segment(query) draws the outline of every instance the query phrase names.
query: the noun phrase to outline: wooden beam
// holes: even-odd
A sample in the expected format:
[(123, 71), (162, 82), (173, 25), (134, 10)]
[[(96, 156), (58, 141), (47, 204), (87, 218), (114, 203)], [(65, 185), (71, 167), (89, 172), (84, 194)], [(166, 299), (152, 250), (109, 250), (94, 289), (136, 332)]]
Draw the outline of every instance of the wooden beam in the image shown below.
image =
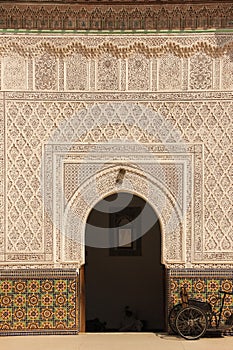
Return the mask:
[(80, 332), (85, 332), (86, 326), (86, 310), (85, 291), (85, 265), (82, 265), (79, 271), (79, 282), (80, 286), (79, 290), (80, 296), (79, 295), (80, 301)]

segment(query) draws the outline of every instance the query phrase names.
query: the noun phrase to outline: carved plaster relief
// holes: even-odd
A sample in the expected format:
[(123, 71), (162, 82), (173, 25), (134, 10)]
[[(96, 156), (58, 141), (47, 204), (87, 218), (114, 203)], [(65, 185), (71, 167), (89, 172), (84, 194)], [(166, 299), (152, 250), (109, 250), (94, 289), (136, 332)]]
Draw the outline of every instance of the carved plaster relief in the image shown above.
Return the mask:
[(180, 90), (180, 89), (182, 85), (182, 70), (183, 72), (182, 65), (182, 59), (181, 59), (174, 55), (169, 53), (163, 56), (158, 60), (159, 62), (159, 67), (158, 71), (159, 75), (159, 90), (168, 90), (166, 91)]
[[(116, 177), (120, 168), (119, 166), (114, 166), (113, 169), (106, 169), (96, 177), (92, 178), (78, 190), (74, 197), (68, 205), (65, 216), (63, 244), (64, 262), (71, 262), (75, 263), (78, 255), (81, 252), (79, 264), (84, 263), (84, 243), (85, 229), (87, 217), (90, 211), (90, 207), (92, 207), (107, 194), (119, 191), (116, 185)], [(158, 213), (164, 231), (162, 237), (163, 242), (162, 249), (162, 262), (167, 265), (170, 262), (184, 263), (184, 228), (182, 222), (182, 215), (174, 201), (164, 189), (161, 189), (161, 185), (157, 184), (151, 184), (149, 179), (144, 179), (146, 173), (141, 174), (127, 166), (125, 166), (127, 173), (125, 179), (125, 183), (129, 182), (131, 186), (123, 185), (120, 190), (133, 193), (146, 197), (148, 201)], [(170, 228), (171, 222), (171, 216), (174, 221), (174, 227)], [(98, 190), (98, 195), (96, 192), (96, 187)], [(163, 204), (167, 203), (163, 208)]]
[[(136, 193), (149, 201), (158, 213), (164, 230), (163, 235), (163, 260), (167, 265), (170, 261), (184, 263), (185, 246), (187, 237), (187, 245), (186, 249), (187, 259), (191, 259), (190, 251), (192, 219), (195, 215), (197, 223), (202, 221), (200, 211), (193, 212), (191, 205), (191, 190), (193, 186), (193, 180), (190, 176), (193, 172), (192, 163), (197, 161), (195, 154), (198, 148), (172, 144), (168, 145), (130, 144), (108, 144), (80, 145), (53, 145), (53, 159), (56, 159), (56, 184), (53, 188), (61, 189), (64, 185), (64, 192), (58, 189), (54, 205), (58, 208), (54, 211), (58, 216), (53, 220), (62, 232), (57, 235), (58, 248), (64, 245), (61, 249), (63, 258), (58, 256), (58, 260), (70, 262), (81, 264), (84, 260), (85, 225), (90, 208), (110, 192), (121, 191), (127, 191)], [(128, 179), (131, 185), (125, 185), (119, 189), (116, 185), (116, 175), (122, 165), (127, 171), (126, 184)], [(194, 199), (201, 205), (201, 198), (198, 194), (201, 188), (196, 188)], [(202, 231), (201, 227), (201, 231), (195, 230), (195, 240), (199, 242)], [(171, 233), (171, 217), (175, 220), (175, 226)], [(48, 186), (47, 196), (51, 198), (51, 186)], [(71, 196), (67, 196), (69, 186), (73, 192)], [(78, 219), (72, 216), (78, 212)], [(171, 175), (173, 180), (170, 187)], [(170, 199), (173, 204), (169, 207)], [(187, 220), (184, 225), (184, 216)], [(73, 172), (69, 172), (72, 166)], [(61, 214), (65, 210), (66, 215)], [(51, 152), (51, 146), (48, 146)], [(166, 202), (165, 207), (162, 206)]]
[(213, 60), (205, 54), (201, 53), (202, 54), (198, 53), (194, 55), (193, 55), (190, 60), (190, 89), (195, 90), (208, 90), (212, 88), (213, 72)]
[(130, 57), (129, 57), (127, 61), (128, 63), (128, 90), (149, 90), (150, 88), (151, 65), (151, 63), (149, 59), (145, 57), (141, 54), (135, 54)]
[(223, 90), (232, 90), (233, 88), (233, 78), (232, 80), (233, 74), (233, 53), (230, 54), (225, 56), (224, 56), (222, 60), (222, 75), (221, 86)]
[[(198, 145), (192, 152), (194, 177), (197, 188), (193, 202), (193, 212), (195, 233), (200, 232), (199, 236), (191, 236), (185, 240), (187, 246), (192, 246), (191, 251), (185, 251), (185, 262), (194, 266), (207, 267), (214, 263), (219, 265), (233, 262), (232, 250), (233, 242), (230, 230), (233, 216), (231, 204), (232, 192), (232, 102), (233, 96), (231, 91), (222, 91), (217, 89), (230, 89), (230, 78), (227, 82), (227, 73), (231, 66), (232, 36), (223, 34), (179, 35), (172, 36), (160, 35), (155, 36), (147, 35), (113, 37), (95, 36), (50, 36), (2, 35), (1, 42), (2, 84), (4, 88), (21, 89), (18, 79), (15, 84), (7, 64), (11, 56), (20, 58), (19, 73), (26, 88), (21, 91), (5, 92), (1, 96), (3, 114), (1, 148), (3, 163), (1, 177), (1, 197), (5, 206), (1, 208), (5, 236), (1, 236), (2, 264), (28, 266), (54, 266), (61, 263), (61, 246), (58, 238), (60, 234), (54, 227), (51, 215), (44, 211), (41, 190), (41, 161), (44, 148), (46, 153), (45, 161), (54, 166), (53, 151), (48, 144), (52, 136), (56, 144), (72, 142), (79, 145), (86, 143), (99, 144), (112, 140), (136, 142), (143, 144), (177, 144)], [(67, 179), (64, 186), (67, 198), (71, 199), (76, 191), (74, 179), (69, 172), (77, 173), (77, 159), (70, 160), (71, 155), (64, 162), (63, 177)], [(176, 178), (183, 174), (181, 170), (175, 176), (168, 158), (162, 167), (168, 166), (174, 180), (165, 183), (173, 197)], [(142, 63), (142, 74), (137, 88), (132, 72), (137, 59)], [(45, 193), (51, 200), (51, 210), (58, 210), (54, 205), (52, 189), (54, 178), (46, 182)], [(179, 67), (171, 87), (166, 81), (171, 74), (172, 61)], [(103, 91), (106, 82), (104, 74), (111, 74), (108, 65), (111, 60), (113, 77), (107, 91)], [(149, 165), (146, 172), (156, 179), (160, 176), (157, 168)], [(177, 206), (183, 202), (180, 191), (176, 197)], [(202, 67), (200, 82), (197, 73), (198, 67)], [(204, 228), (199, 216), (200, 211), (204, 217)], [(80, 70), (77, 62), (82, 56), (82, 66)], [(72, 93), (66, 89), (83, 90)], [(48, 57), (45, 67), (42, 57)], [(5, 86), (4, 77), (10, 80)], [(95, 170), (88, 166), (86, 172)], [(72, 74), (77, 66), (77, 75)], [(204, 202), (204, 213), (200, 206)], [(187, 232), (191, 232), (191, 228), (186, 226)], [(26, 84), (23, 75), (26, 70)], [(56, 158), (56, 163), (63, 160)], [(178, 267), (178, 263), (171, 266)]]
[[(85, 116), (77, 129), (72, 129), (72, 123), (66, 125), (66, 133), (61, 129), (55, 133), (57, 142), (62, 139), (69, 143), (71, 134), (79, 142), (101, 142), (105, 142), (112, 138), (121, 138), (126, 136), (133, 140), (135, 138), (141, 142), (161, 142), (161, 136), (167, 142), (174, 142), (174, 135), (179, 140), (186, 139), (195, 142), (203, 142), (207, 134), (205, 150), (205, 177), (206, 199), (205, 216), (206, 220), (205, 235), (202, 236), (208, 250), (213, 249), (212, 257), (216, 255), (217, 248), (220, 253), (223, 248), (219, 245), (224, 243), (225, 232), (221, 226), (215, 226), (221, 236), (221, 241), (212, 236), (213, 228), (210, 223), (215, 222), (215, 213), (212, 208), (218, 206), (219, 200), (226, 209), (222, 214), (222, 219), (229, 220), (231, 213), (227, 203), (230, 199), (229, 194), (228, 181), (230, 172), (228, 157), (228, 152), (230, 145), (228, 135), (231, 131), (229, 129), (216, 136), (216, 127), (220, 122), (229, 123), (227, 112), (219, 119), (222, 114), (221, 107), (229, 111), (230, 106), (229, 102), (199, 102), (193, 103), (181, 102), (177, 103), (165, 101), (152, 103), (153, 108), (159, 112), (154, 123), (150, 116), (149, 121), (138, 114), (139, 110), (135, 109), (133, 115), (126, 116), (127, 106), (123, 104), (122, 115), (116, 119), (121, 123), (125, 120), (132, 125), (126, 131), (117, 124), (108, 123), (108, 118), (104, 117), (105, 112), (109, 116), (115, 110), (111, 104), (105, 107), (100, 104), (91, 105), (91, 115), (81, 109)], [(30, 102), (33, 112), (30, 119), (30, 110), (28, 114), (27, 122), (20, 121), (21, 116), (26, 113), (29, 103), (22, 100), (16, 103), (12, 101), (8, 101), (8, 122), (11, 126), (9, 130), (9, 140), (10, 150), (16, 147), (16, 142), (22, 144), (24, 138), (29, 136), (28, 132), (32, 133), (30, 137), (30, 147), (26, 144), (14, 161), (13, 154), (9, 152), (10, 165), (13, 161), (12, 170), (17, 173), (8, 172), (11, 185), (8, 189), (9, 205), (17, 211), (23, 219), (19, 222), (24, 222), (25, 209), (20, 211), (20, 200), (21, 196), (15, 184), (20, 185), (20, 180), (24, 175), (27, 184), (25, 188), (25, 198), (30, 199), (26, 194), (34, 186), (32, 180), (38, 178), (38, 188), (35, 193), (37, 199), (40, 199), (39, 182), (39, 170), (31, 168), (40, 162), (35, 162), (35, 152), (40, 154), (41, 147), (38, 141), (38, 134), (42, 140), (46, 140), (62, 121), (66, 114), (66, 121), (79, 111), (80, 107), (79, 103), (69, 102), (46, 102), (45, 94), (41, 101)], [(45, 236), (47, 255), (51, 257), (53, 244), (46, 225)], [(195, 259), (202, 259), (210, 254), (202, 252), (203, 244), (197, 239)], [(173, 121), (180, 132), (176, 134), (166, 133), (166, 119), (172, 125)], [(222, 169), (214, 180), (212, 186), (210, 181), (214, 173), (213, 162), (218, 162)], [(16, 122), (21, 136), (18, 141), (14, 139), (14, 131)], [(21, 172), (19, 167), (21, 157), (27, 165), (23, 168), (30, 170)], [(37, 129), (34, 122), (41, 113), (41, 117)], [(41, 209), (33, 215), (40, 221)], [(222, 139), (223, 145), (216, 143), (216, 138)], [(200, 165), (202, 164), (202, 155), (197, 155)], [(200, 178), (200, 171), (197, 167), (196, 179)], [(211, 243), (213, 238), (217, 245), (212, 248)], [(10, 231), (8, 231), (8, 240), (12, 242)], [(230, 254), (226, 250), (224, 256), (230, 258)], [(219, 181), (222, 177), (223, 186), (219, 187)], [(12, 259), (13, 255), (8, 252), (8, 259)], [(18, 240), (24, 232), (20, 231), (21, 235), (16, 235)], [(218, 188), (220, 197), (216, 198)], [(46, 224), (51, 224), (48, 217)], [(213, 195), (212, 189), (214, 184), (215, 190)], [(30, 251), (30, 243), (26, 251)], [(99, 112), (104, 107), (104, 113)], [(13, 115), (17, 110), (18, 116)], [(12, 229), (12, 235), (14, 226), (9, 225)], [(211, 236), (207, 235), (210, 229)], [(8, 207), (10, 215), (12, 210)], [(158, 115), (163, 115), (162, 120)], [(205, 115), (204, 119), (199, 115)], [(97, 128), (101, 124), (101, 130)], [(91, 128), (93, 132), (87, 132)], [(38, 144), (38, 150), (34, 147)], [(15, 248), (15, 254), (19, 248)], [(29, 178), (25, 177), (28, 172)], [(197, 209), (199, 200), (197, 198)], [(218, 151), (220, 156), (218, 161)], [(207, 210), (210, 205), (211, 210)], [(13, 224), (13, 219), (9, 218)], [(140, 131), (142, 127), (144, 132)]]
[(139, 36), (124, 35), (120, 40), (118, 36), (99, 36), (91, 35), (84, 38), (80, 36), (34, 36), (30, 38), (26, 35), (18, 37), (16, 42), (14, 37), (5, 35), (1, 37), (0, 55), (2, 56), (2, 88), (6, 90), (69, 91), (91, 91), (95, 90), (102, 91), (174, 91), (187, 90), (194, 91), (199, 90), (206, 91), (210, 90), (231, 89), (231, 79), (226, 79), (231, 68), (233, 45), (232, 37), (228, 34), (212, 34), (189, 35), (185, 34), (169, 36), (165, 35), (151, 36)]
[[(43, 215), (39, 183), (40, 179), (39, 160), (42, 150), (40, 141), (47, 142), (52, 134), (57, 142), (64, 141), (69, 143), (72, 136), (76, 142), (107, 142), (112, 139), (123, 139), (136, 140), (141, 143), (148, 142), (191, 142), (204, 144), (205, 166), (205, 227), (201, 239), (195, 240), (195, 248), (194, 259), (200, 261), (208, 261), (208, 259), (231, 260), (231, 240), (229, 235), (230, 223), (232, 213), (230, 204), (230, 154), (232, 129), (229, 127), (231, 122), (230, 115), (233, 103), (225, 97), (219, 101), (199, 99), (193, 102), (193, 97), (198, 95), (190, 95), (190, 101), (167, 101), (167, 95), (157, 95), (161, 101), (141, 104), (151, 106), (157, 113), (154, 120), (151, 114), (145, 115), (141, 112), (140, 104), (134, 108), (130, 105), (120, 103), (119, 112), (115, 104), (69, 102), (79, 98), (83, 101), (85, 95), (69, 94), (62, 95), (70, 101), (61, 101), (61, 95), (41, 95), (29, 94), (23, 95), (8, 93), (7, 98), (7, 105), (8, 132), (7, 136), (8, 152), (8, 211), (9, 215), (7, 236), (9, 251), (6, 256), (9, 261), (17, 256), (19, 240), (27, 240), (27, 246), (22, 256), (30, 260), (32, 246), (38, 260), (38, 248), (42, 250), (40, 259), (51, 259), (53, 252), (53, 240), (49, 232), (52, 226), (49, 218), (41, 219)], [(198, 184), (203, 178), (200, 169), (203, 165), (203, 153), (196, 153), (197, 168), (195, 177)], [(43, 233), (41, 225), (35, 241), (30, 240), (33, 235), (35, 222), (45, 222), (46, 228)], [(30, 200), (40, 204), (30, 217)], [(27, 230), (20, 229), (19, 235), (14, 233), (19, 230), (17, 220), (22, 224), (27, 222)], [(80, 113), (80, 117), (74, 125), (71, 121), (73, 116)], [(199, 197), (193, 207), (199, 210)], [(48, 187), (52, 189), (52, 183), (48, 183)], [(23, 195), (19, 190), (22, 184)], [(186, 93), (183, 98), (187, 100), (188, 96)], [(57, 97), (60, 101), (52, 102)], [(15, 211), (19, 219), (13, 215)], [(219, 214), (219, 222), (215, 220)], [(23, 236), (29, 230), (30, 234)], [(112, 115), (113, 123), (109, 120)], [(66, 123), (66, 128), (61, 127)], [(195, 224), (200, 225), (200, 220)], [(203, 193), (199, 195), (203, 199)]]
[(0, 260), (2, 261), (4, 260), (5, 236), (4, 238), (5, 232), (5, 222), (6, 218), (5, 213), (5, 206), (6, 202), (5, 193), (5, 183), (6, 169), (5, 164), (6, 166), (5, 151), (5, 125), (4, 108), (3, 97), (1, 92), (0, 94), (1, 99), (0, 102)]
[(58, 90), (58, 63), (55, 57), (46, 53), (44, 53), (39, 56), (35, 58), (35, 89), (38, 90)]
[(65, 90), (88, 90), (89, 65), (89, 60), (88, 62), (87, 58), (80, 54), (74, 54), (67, 58), (65, 62), (65, 82), (66, 82), (65, 86)]
[[(195, 189), (194, 200), (196, 204), (194, 212), (190, 205), (193, 177), (202, 179), (202, 147), (191, 148), (185, 145), (180, 145), (163, 143), (158, 147), (145, 143), (150, 133), (150, 128), (146, 132), (149, 117), (151, 123), (157, 126), (157, 140), (161, 142), (167, 138), (173, 139), (180, 134), (170, 130), (170, 136), (161, 130), (169, 127), (160, 115), (147, 108), (136, 104), (128, 103), (119, 103), (117, 104), (100, 104), (89, 107), (88, 111), (80, 109), (75, 116), (63, 124), (61, 129), (54, 133), (52, 139), (57, 145), (49, 144), (45, 152), (47, 161), (45, 171), (45, 201), (52, 212), (57, 213), (53, 220), (56, 224), (57, 263), (80, 264), (84, 261), (83, 250), (85, 231), (85, 223), (91, 207), (105, 195), (117, 189), (113, 185), (116, 175), (106, 176), (110, 172), (107, 166), (106, 174), (98, 175), (101, 168), (111, 164), (122, 162), (126, 165), (135, 164), (140, 167), (143, 159), (143, 170), (156, 180), (163, 184), (163, 176), (165, 188), (169, 189), (175, 203), (174, 207), (178, 206), (185, 217), (187, 222), (187, 232), (183, 225), (183, 217), (180, 221), (182, 233), (181, 246), (186, 245), (186, 234), (188, 245), (185, 253), (189, 262), (193, 258), (190, 249), (192, 238), (191, 230), (195, 231), (196, 250), (202, 250), (202, 211), (200, 205), (202, 201), (201, 188), (201, 182), (197, 182), (200, 186)], [(165, 247), (181, 236), (177, 233), (171, 240), (168, 227), (169, 220), (164, 219), (164, 254), (163, 258), (165, 263), (174, 262), (184, 263), (184, 250), (181, 254), (175, 243), (175, 250), (171, 246)], [(70, 206), (73, 196), (78, 197), (78, 211), (82, 219), (81, 223), (76, 222), (75, 218), (67, 219), (72, 225), (63, 222), (62, 206)], [(59, 144), (59, 142), (82, 139), (89, 144)], [(55, 163), (56, 184), (54, 185), (50, 180), (55, 177), (50, 172), (52, 158)], [(88, 115), (88, 131), (79, 124), (84, 115)], [(111, 146), (112, 141), (124, 139), (127, 145)], [(149, 197), (146, 193), (142, 192), (143, 186), (134, 191), (145, 198)], [(101, 140), (107, 143), (90, 145), (91, 140), (97, 140), (101, 143), (100, 135), (106, 137)], [(155, 157), (149, 157), (148, 164), (144, 162), (148, 156), (148, 152), (156, 153)], [(66, 238), (63, 249), (61, 243), (61, 232)], [(77, 194), (80, 186), (84, 186), (84, 193)], [(95, 186), (101, 190), (100, 194), (95, 196)], [(195, 216), (195, 226), (199, 229), (192, 228), (191, 222)], [(61, 190), (55, 193), (56, 189), (60, 189), (64, 186), (63, 196)], [(72, 215), (73, 210), (77, 213), (77, 209), (72, 209), (67, 215)], [(96, 175), (99, 180), (101, 185), (96, 184)], [(63, 158), (67, 164), (62, 168)], [(121, 120), (125, 122), (126, 127), (120, 124)], [(190, 165), (195, 162), (195, 171)], [(151, 202), (156, 207), (155, 201), (152, 197)], [(114, 134), (113, 129), (117, 130), (119, 134)], [(138, 175), (139, 179), (143, 182), (143, 177)], [(85, 201), (87, 195), (91, 202)], [(112, 120), (113, 128), (109, 129)], [(127, 186), (124, 191), (131, 190)], [(138, 130), (134, 128), (138, 123)], [(141, 151), (142, 147), (148, 151)], [(111, 152), (115, 156), (108, 156)], [(156, 198), (158, 205), (160, 199)], [(132, 144), (127, 144), (128, 139)], [(137, 155), (140, 150), (142, 155)], [(171, 214), (171, 208), (167, 212)], [(145, 110), (148, 114), (146, 118)], [(182, 161), (186, 164), (182, 166)], [(88, 178), (88, 187), (86, 184)], [(157, 159), (161, 156), (161, 160)]]
[(119, 78), (120, 66), (120, 60), (107, 53), (105, 54), (100, 56), (95, 66), (96, 70), (97, 84), (97, 90), (119, 90), (119, 82), (120, 76)]
[(2, 90), (27, 90), (27, 73), (28, 69), (27, 64), (27, 59), (17, 53), (13, 53), (10, 57), (3, 57), (1, 67), (2, 65)]

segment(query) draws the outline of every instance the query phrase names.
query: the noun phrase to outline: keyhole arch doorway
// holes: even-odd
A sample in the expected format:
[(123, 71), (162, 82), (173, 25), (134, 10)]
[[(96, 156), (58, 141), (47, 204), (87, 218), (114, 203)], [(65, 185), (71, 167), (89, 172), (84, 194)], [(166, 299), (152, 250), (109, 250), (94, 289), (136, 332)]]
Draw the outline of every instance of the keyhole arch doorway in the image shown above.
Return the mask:
[[(99, 228), (95, 231), (105, 230), (105, 238), (109, 239), (109, 247), (91, 247), (86, 243), (84, 272), (85, 278), (85, 331), (120, 331), (125, 307), (129, 306), (138, 319), (142, 321), (142, 331), (160, 331), (165, 329), (166, 300), (165, 291), (165, 268), (162, 262), (161, 224), (153, 207), (140, 195), (122, 191), (108, 195), (94, 206), (88, 216), (85, 234), (85, 242), (91, 242), (95, 233), (94, 227)], [(152, 224), (144, 226), (145, 220)]]

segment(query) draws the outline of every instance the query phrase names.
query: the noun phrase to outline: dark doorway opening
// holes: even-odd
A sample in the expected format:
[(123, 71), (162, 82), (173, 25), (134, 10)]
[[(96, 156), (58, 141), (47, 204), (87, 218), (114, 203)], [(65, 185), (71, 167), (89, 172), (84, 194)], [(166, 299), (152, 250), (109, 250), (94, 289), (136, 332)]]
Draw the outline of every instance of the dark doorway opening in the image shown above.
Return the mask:
[[(165, 327), (165, 269), (161, 262), (161, 230), (159, 221), (153, 208), (140, 197), (127, 193), (121, 192), (107, 197), (95, 206), (88, 217), (86, 231), (86, 261), (84, 269), (85, 279), (85, 293), (86, 331), (120, 331), (126, 307), (132, 311), (135, 318), (141, 321), (142, 326), (141, 331), (163, 331)], [(93, 245), (102, 229), (104, 233), (103, 247)], [(109, 246), (105, 243), (109, 241)]]

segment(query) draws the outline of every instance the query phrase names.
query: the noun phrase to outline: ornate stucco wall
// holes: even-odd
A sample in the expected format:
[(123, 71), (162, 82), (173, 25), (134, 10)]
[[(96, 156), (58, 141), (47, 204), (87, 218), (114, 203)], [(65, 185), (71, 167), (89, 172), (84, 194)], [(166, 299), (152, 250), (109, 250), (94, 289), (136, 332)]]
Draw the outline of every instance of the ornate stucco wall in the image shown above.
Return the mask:
[[(120, 189), (133, 192), (148, 200), (157, 213), (162, 224), (162, 261), (169, 268), (233, 268), (232, 205), (232, 136), (233, 40), (231, 33), (189, 34), (125, 35), (29, 35), (23, 34), (1, 35), (0, 53), (1, 57), (1, 91), (0, 96), (1, 128), (0, 167), (1, 175), (0, 212), (0, 261), (1, 269), (37, 269), (38, 279), (41, 269), (78, 269), (84, 262), (83, 246), (86, 220), (91, 208), (104, 196), (117, 190), (115, 179), (122, 164), (127, 168), (127, 183)], [(176, 224), (173, 228), (169, 223), (171, 216)], [(78, 215), (78, 222), (73, 221), (73, 212)]]
[[(194, 163), (186, 168), (190, 177), (188, 187), (192, 198), (191, 209), (195, 211), (191, 219), (200, 224), (198, 237), (192, 234), (196, 232), (192, 223), (189, 241), (186, 245), (188, 262), (211, 265), (224, 263), (230, 266), (233, 259), (231, 230), (232, 218), (231, 196), (232, 84), (230, 77), (233, 71), (232, 51), (233, 47), (232, 35), (183, 35), (167, 36), (124, 35), (120, 36), (50, 36), (2, 35), (1, 40), (1, 77), (2, 164), (2, 197), (1, 266), (22, 262), (37, 265), (44, 264), (52, 266), (63, 262), (58, 257), (61, 247), (54, 245), (52, 224), (47, 211), (43, 207), (41, 188), (42, 183), (41, 166), (42, 159), (49, 161), (49, 144), (75, 143), (78, 150), (64, 149), (66, 159), (79, 152), (79, 143), (108, 143), (113, 140), (135, 141), (140, 144), (157, 143), (164, 147), (164, 151), (158, 151), (162, 160), (166, 159), (167, 145), (174, 144), (169, 157), (174, 158), (173, 153), (180, 152), (187, 161), (189, 154), (196, 154), (188, 160)], [(69, 199), (79, 185), (70, 175), (78, 171), (73, 163), (72, 171), (67, 171), (69, 164), (59, 169)], [(153, 172), (153, 156), (149, 161), (148, 173)], [(90, 175), (86, 169), (86, 175), (82, 176), (82, 183)], [(181, 144), (190, 148), (181, 150)], [(114, 150), (119, 153), (123, 150)]]

